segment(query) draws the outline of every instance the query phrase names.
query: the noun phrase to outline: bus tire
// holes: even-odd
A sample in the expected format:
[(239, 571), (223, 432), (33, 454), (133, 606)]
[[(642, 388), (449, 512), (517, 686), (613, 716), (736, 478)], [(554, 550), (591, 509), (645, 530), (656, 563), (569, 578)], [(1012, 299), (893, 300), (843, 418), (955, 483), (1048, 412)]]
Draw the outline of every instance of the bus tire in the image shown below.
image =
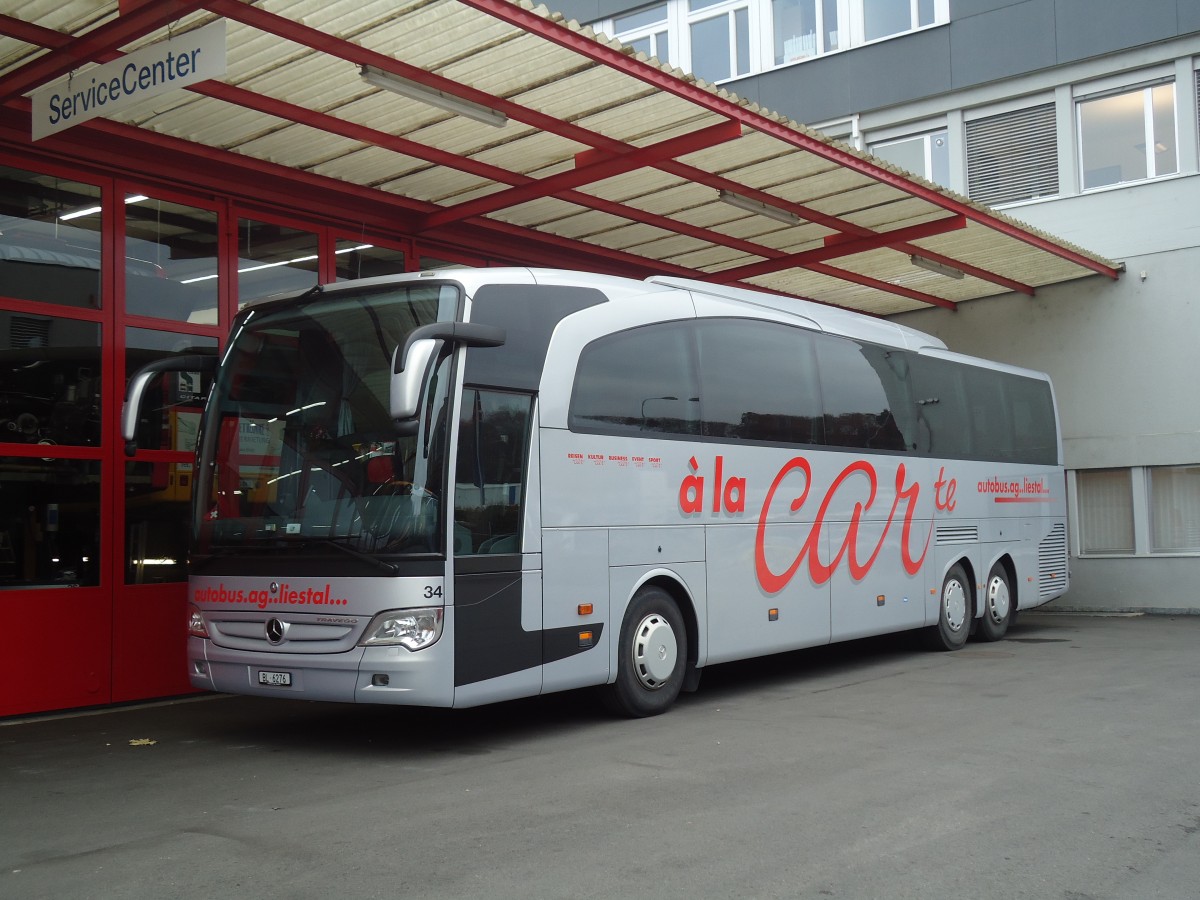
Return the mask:
[(687, 659), (687, 636), (681, 613), (669, 593), (659, 587), (649, 586), (638, 590), (625, 612), (619, 639), (617, 675), (613, 684), (605, 685), (602, 696), (607, 707), (614, 712), (632, 718), (646, 717), (663, 713), (675, 702), (683, 683)]
[(946, 574), (940, 594), (938, 624), (927, 627), (926, 634), (927, 643), (931, 649), (942, 651), (957, 650), (964, 646), (970, 634), (973, 612), (972, 591), (970, 582), (962, 565), (956, 563)]
[(1014, 599), (1007, 570), (1001, 563), (997, 563), (992, 567), (985, 584), (982, 615), (979, 622), (978, 635), (982, 641), (996, 641), (1004, 637), (1011, 623), (1013, 616)]

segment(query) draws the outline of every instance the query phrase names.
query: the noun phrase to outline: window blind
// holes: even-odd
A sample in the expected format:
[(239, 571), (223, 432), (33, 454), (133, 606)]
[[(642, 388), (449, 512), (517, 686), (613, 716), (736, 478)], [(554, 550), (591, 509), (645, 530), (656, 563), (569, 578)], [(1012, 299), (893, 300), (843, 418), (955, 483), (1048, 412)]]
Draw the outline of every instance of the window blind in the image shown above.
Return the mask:
[(971, 121), (966, 124), (968, 192), (971, 198), (983, 203), (995, 204), (1057, 195), (1059, 178), (1055, 110), (1053, 102)]

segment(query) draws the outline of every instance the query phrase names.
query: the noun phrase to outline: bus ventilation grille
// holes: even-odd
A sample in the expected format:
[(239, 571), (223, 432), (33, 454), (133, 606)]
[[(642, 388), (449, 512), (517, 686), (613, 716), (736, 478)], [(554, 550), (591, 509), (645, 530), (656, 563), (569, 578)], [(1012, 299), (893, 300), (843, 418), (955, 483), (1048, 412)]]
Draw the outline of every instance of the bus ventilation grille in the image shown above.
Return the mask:
[(939, 526), (936, 530), (936, 545), (973, 544), (978, 542), (978, 526)]
[(1065, 526), (1061, 523), (1053, 526), (1049, 534), (1039, 545), (1038, 553), (1039, 596), (1045, 598), (1061, 593), (1067, 582), (1068, 560)]

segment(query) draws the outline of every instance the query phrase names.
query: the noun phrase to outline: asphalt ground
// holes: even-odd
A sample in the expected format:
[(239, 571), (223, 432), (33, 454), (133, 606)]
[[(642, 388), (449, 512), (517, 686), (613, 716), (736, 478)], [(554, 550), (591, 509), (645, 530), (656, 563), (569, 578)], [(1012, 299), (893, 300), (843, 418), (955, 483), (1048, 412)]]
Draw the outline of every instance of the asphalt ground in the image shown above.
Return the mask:
[(1025, 614), (1005, 641), (942, 654), (923, 651), (906, 635), (870, 640), (715, 668), (665, 716), (639, 721), (612, 719), (584, 691), (460, 712), (219, 697), (19, 721), (0, 719), (0, 898), (426, 897), (435, 898), (1049, 898), (1075, 900), (1200, 898), (1200, 617), (1087, 617)]

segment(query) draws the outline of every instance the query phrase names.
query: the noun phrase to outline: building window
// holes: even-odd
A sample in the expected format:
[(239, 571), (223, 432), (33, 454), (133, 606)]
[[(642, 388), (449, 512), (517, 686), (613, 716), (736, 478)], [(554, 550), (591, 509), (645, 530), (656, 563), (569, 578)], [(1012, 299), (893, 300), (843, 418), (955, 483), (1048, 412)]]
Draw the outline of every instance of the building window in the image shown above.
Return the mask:
[(1113, 469), (1109, 470), (1080, 470), (1076, 476), (1079, 533), (1081, 554), (1088, 555), (1125, 554), (1135, 551), (1132, 480), (1130, 469)]
[(340, 239), (336, 243), (335, 252), (336, 280), (341, 281), (388, 275), (406, 273), (406, 256), (404, 252), (354, 240)]
[(949, 0), (668, 0), (593, 23), (594, 30), (613, 35), (629, 48), (683, 68), (712, 83), (757, 72), (949, 22)]
[(712, 83), (751, 73), (749, 4), (743, 0), (731, 3), (726, 0), (688, 0), (688, 30), (691, 70), (696, 77)]
[(775, 65), (781, 65), (839, 49), (838, 0), (772, 0), (772, 23)]
[(125, 311), (131, 314), (214, 325), (218, 323), (218, 217), (217, 212), (141, 195), (126, 198), (124, 209), (126, 242), (125, 249)]
[(1055, 103), (1051, 103), (968, 121), (965, 125), (968, 192), (971, 199), (992, 205), (1056, 195), (1059, 191), (1059, 175)]
[(1150, 516), (1151, 552), (1200, 552), (1200, 465), (1189, 466), (1155, 467), (1147, 469)]
[(239, 308), (251, 301), (274, 295), (292, 292), (299, 293), (317, 284), (318, 256), (318, 237), (315, 233), (274, 223), (241, 218), (239, 226), (238, 269), (238, 296)]
[(863, 35), (865, 41), (871, 41), (934, 24), (936, 16), (935, 9), (935, 0), (862, 0)]
[(613, 18), (613, 29), (618, 40), (637, 51), (665, 62), (671, 62), (668, 17), (668, 7), (666, 2)]
[(97, 186), (0, 165), (0, 297), (37, 301), (83, 309), (98, 309), (101, 305), (101, 189)]
[(99, 461), (0, 456), (0, 485), (5, 501), (0, 508), (0, 588), (93, 586), (99, 584), (103, 560), (101, 554), (102, 526), (100, 514), (102, 492)]
[(950, 163), (948, 133), (946, 129), (871, 144), (870, 153), (906, 171), (920, 175), (933, 182), (948, 188), (950, 177)]
[(1077, 105), (1082, 181), (1084, 190), (1178, 173), (1174, 82), (1143, 86), (1113, 94), (1080, 100)]

